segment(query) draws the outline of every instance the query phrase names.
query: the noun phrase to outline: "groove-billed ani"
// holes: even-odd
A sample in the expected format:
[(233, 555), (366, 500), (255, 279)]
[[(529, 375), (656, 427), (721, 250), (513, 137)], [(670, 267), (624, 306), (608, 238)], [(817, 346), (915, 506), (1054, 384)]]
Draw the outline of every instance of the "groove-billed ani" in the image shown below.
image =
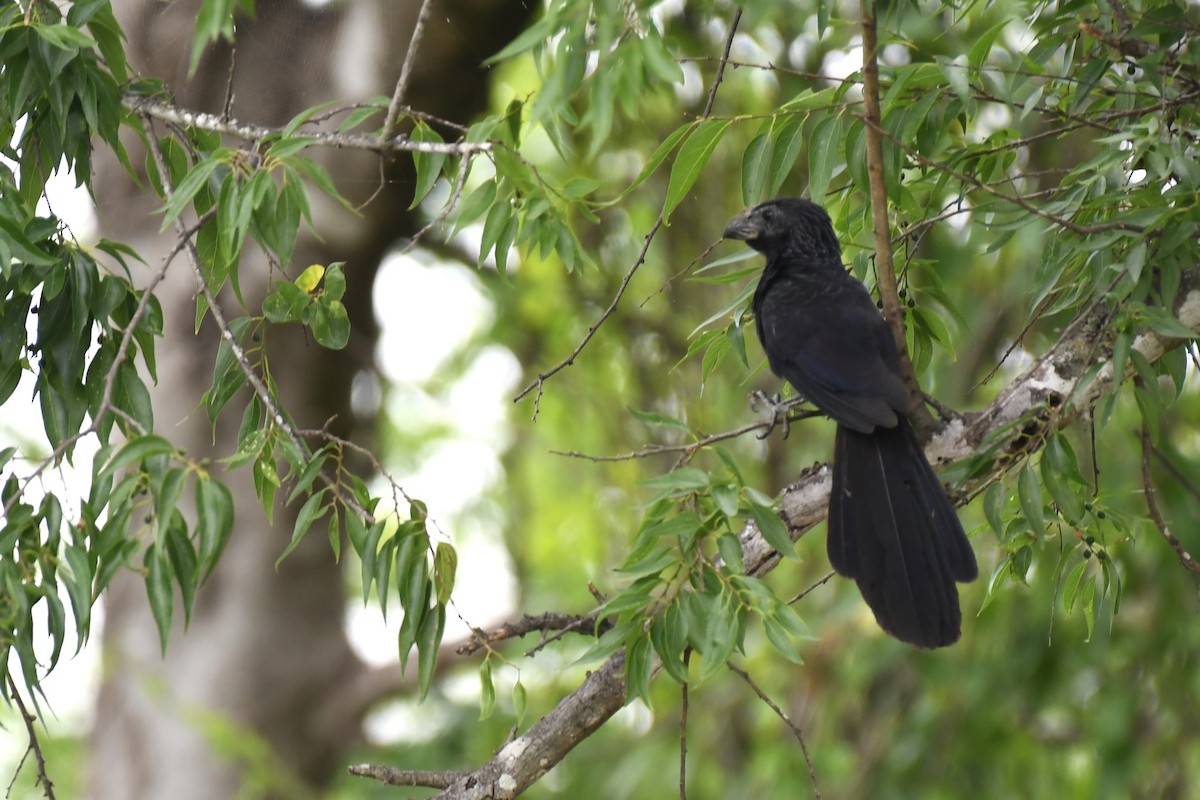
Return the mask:
[(832, 567), (841, 575), (854, 579), (881, 627), (896, 638), (922, 648), (950, 645), (960, 637), (961, 617), (956, 582), (976, 579), (977, 563), (957, 516), (905, 416), (913, 406), (902, 380), (892, 333), (864, 285), (846, 271), (831, 220), (820, 206), (802, 199), (776, 199), (751, 208), (731, 220), (723, 236), (745, 241), (768, 258), (753, 300), (758, 335), (773, 371), (790, 382), (801, 395), (838, 423), (829, 506), (827, 550)]

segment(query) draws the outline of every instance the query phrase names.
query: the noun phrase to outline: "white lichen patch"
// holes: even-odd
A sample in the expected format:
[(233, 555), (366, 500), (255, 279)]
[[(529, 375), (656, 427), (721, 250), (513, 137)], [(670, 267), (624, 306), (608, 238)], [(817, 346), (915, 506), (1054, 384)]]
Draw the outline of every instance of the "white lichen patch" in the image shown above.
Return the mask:
[(510, 742), (503, 747), (499, 753), (499, 757), (507, 764), (510, 764), (519, 759), (529, 747), (529, 743), (526, 737), (520, 737)]

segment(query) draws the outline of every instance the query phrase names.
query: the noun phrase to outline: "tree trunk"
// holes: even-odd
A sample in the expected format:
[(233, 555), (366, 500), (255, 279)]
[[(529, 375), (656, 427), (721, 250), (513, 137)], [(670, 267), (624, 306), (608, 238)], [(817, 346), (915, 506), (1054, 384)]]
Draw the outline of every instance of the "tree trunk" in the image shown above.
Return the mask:
[[(130, 571), (115, 580), (105, 598), (104, 671), (91, 738), (90, 794), (97, 800), (203, 800), (235, 796), (305, 796), (332, 779), (342, 750), (358, 737), (365, 705), (354, 684), (368, 674), (344, 636), (342, 576), (323, 533), (314, 533), (275, 570), (291, 530), (289, 509), (276, 508), (274, 528), (267, 524), (246, 469), (222, 475), (236, 495), (235, 533), (216, 571), (199, 592), (187, 632), (180, 614), (163, 658), (141, 578)], [(330, 100), (349, 102), (392, 91), (420, 4), (414, 0), (360, 0), (317, 9), (289, 0), (259, 0), (255, 19), (239, 19), (235, 51), (225, 44), (209, 48), (193, 78), (186, 77), (199, 1), (114, 0), (114, 7), (129, 38), (129, 61), (142, 75), (163, 78), (180, 106), (219, 114), (232, 87), (231, 117), (244, 122), (279, 126), (305, 108)], [(319, 428), (334, 415), (336, 432), (348, 436), (371, 421), (352, 419), (348, 390), (356, 374), (369, 369), (375, 338), (370, 301), (374, 270), (392, 240), (414, 228), (410, 214), (411, 160), (406, 157), (386, 166), (389, 181), (357, 218), (310, 192), (318, 238), (302, 230), (288, 274), (294, 276), (308, 264), (347, 261), (347, 306), (354, 330), (347, 350), (334, 354), (313, 343), (297, 325), (270, 329), (271, 366), (284, 403), (301, 428)], [(158, 346), (159, 375), (154, 394), (156, 426), (195, 458), (232, 454), (241, 411), (231, 402), (214, 433), (198, 401), (211, 380), (218, 333), (210, 320), (194, 335), (196, 289), (188, 263), (178, 255), (159, 291), (167, 331)], [(436, 1), (407, 96), (412, 107), (463, 122), (485, 102), (487, 76), (478, 64), (515, 34), (529, 12), (503, 0)], [(102, 159), (95, 187), (103, 236), (131, 244), (155, 270), (175, 241), (158, 233), (157, 200), (132, 183), (111, 159)], [(371, 154), (326, 151), (320, 155), (343, 192), (357, 204), (379, 189), (380, 161)], [(240, 276), (248, 307), (257, 314), (268, 271), (265, 259), (250, 245), (241, 258)], [(128, 141), (133, 164), (145, 156)], [(236, 300), (223, 296), (223, 305), (236, 315)]]

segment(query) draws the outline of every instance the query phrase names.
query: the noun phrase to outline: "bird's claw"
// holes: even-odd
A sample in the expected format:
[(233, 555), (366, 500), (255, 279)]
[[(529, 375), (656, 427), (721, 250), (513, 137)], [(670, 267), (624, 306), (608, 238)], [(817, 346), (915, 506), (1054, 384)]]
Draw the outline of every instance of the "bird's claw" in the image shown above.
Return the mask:
[(770, 414), (770, 419), (766, 430), (756, 435), (756, 439), (763, 440), (772, 434), (776, 427), (782, 424), (784, 429), (783, 438), (786, 440), (790, 434), (790, 421), (788, 417), (788, 413), (792, 406), (796, 403), (796, 399), (782, 400), (779, 393), (769, 396), (761, 390), (755, 390), (751, 395), (751, 407), (756, 410), (765, 405)]

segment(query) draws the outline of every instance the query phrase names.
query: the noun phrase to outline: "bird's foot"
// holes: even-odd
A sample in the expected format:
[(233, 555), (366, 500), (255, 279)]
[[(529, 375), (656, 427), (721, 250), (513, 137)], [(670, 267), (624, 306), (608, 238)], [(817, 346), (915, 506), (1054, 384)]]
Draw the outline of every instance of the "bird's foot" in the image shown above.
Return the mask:
[(783, 401), (778, 393), (771, 396), (760, 390), (756, 390), (751, 393), (750, 399), (752, 409), (758, 411), (764, 408), (770, 414), (766, 430), (756, 436), (760, 441), (770, 436), (778, 425), (782, 424), (784, 431), (783, 438), (787, 439), (790, 434), (790, 420), (788, 414), (791, 409), (804, 401), (799, 397), (794, 397)]

